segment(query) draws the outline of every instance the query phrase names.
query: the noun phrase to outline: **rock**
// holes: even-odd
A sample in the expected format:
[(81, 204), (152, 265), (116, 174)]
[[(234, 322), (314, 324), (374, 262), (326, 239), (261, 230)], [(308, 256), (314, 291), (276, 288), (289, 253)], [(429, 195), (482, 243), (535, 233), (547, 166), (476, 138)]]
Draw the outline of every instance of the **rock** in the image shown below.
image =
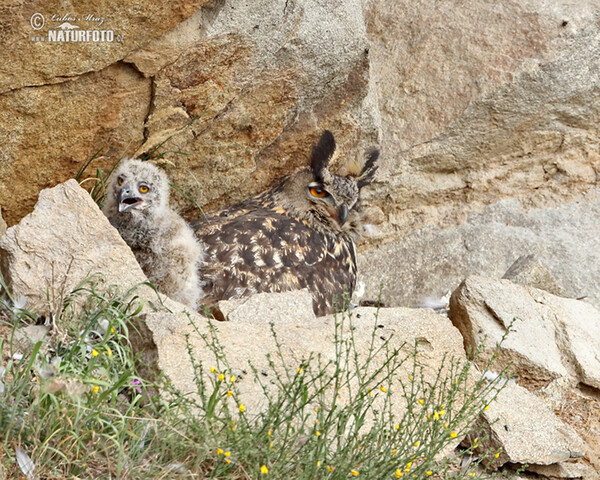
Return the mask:
[(536, 395), (517, 385), (508, 383), (491, 404), (489, 409), (482, 414), (482, 420), (486, 431), (481, 444), (482, 450), (501, 451), (499, 458), (493, 462), (496, 467), (506, 463), (548, 465), (564, 462), (582, 456), (585, 448), (583, 441), (573, 428), (559, 420)]
[(358, 251), (359, 271), (366, 285), (365, 298), (377, 298), (382, 284), (382, 299), (387, 306), (415, 305), (424, 297), (441, 297), (450, 289), (454, 290), (465, 277), (475, 275), (501, 278), (516, 260), (524, 255), (534, 254), (536, 259), (549, 270), (564, 296), (578, 298), (586, 296), (589, 302), (600, 308), (600, 270), (588, 266), (600, 264), (600, 234), (597, 220), (600, 216), (600, 190), (595, 190), (571, 203), (552, 208), (531, 209), (526, 204), (515, 199), (502, 201), (488, 207), (480, 213), (470, 215), (463, 224), (444, 227), (417, 225), (415, 231), (394, 242), (365, 251)]
[[(271, 330), (275, 330), (286, 364), (295, 371), (310, 354), (321, 356), (325, 362), (336, 359), (334, 340), (335, 316), (328, 316), (317, 319), (307, 319), (312, 311), (311, 302), (303, 301), (304, 305), (294, 316), (271, 326), (268, 321), (256, 321), (268, 315), (258, 303), (254, 312), (249, 308), (251, 304), (246, 303), (245, 318), (239, 317), (234, 321), (214, 323), (220, 349), (227, 359), (227, 364), (236, 376), (236, 386), (240, 392), (239, 401), (245, 404), (248, 414), (255, 415), (266, 404), (261, 386), (254, 381), (251, 374), (245, 375), (244, 371), (250, 371), (249, 364), (258, 370), (266, 373), (265, 381), (268, 385), (272, 374), (266, 354), (270, 353), (277, 371), (281, 372), (281, 362), (275, 353), (277, 349)], [(196, 315), (175, 314), (167, 312), (148, 312), (145, 323), (149, 330), (144, 349), (133, 343), (137, 351), (145, 350), (152, 342), (159, 367), (173, 385), (183, 393), (195, 395), (197, 390), (193, 370), (188, 355), (182, 355), (186, 350), (188, 341), (195, 361), (203, 363), (205, 375), (211, 366), (219, 368), (219, 363), (201, 335), (207, 335), (210, 342), (209, 328), (205, 319)], [(376, 332), (383, 338), (392, 338), (390, 348), (398, 348), (406, 343), (403, 352), (408, 355), (416, 339), (420, 341), (418, 358), (424, 369), (426, 381), (432, 381), (445, 354), (463, 362), (465, 358), (460, 335), (447, 319), (427, 310), (399, 309), (381, 309), (376, 321), (381, 327)], [(359, 358), (364, 358), (371, 341), (377, 308), (363, 307), (353, 310), (353, 328)], [(272, 304), (280, 299), (279, 294), (264, 294), (262, 300)], [(347, 318), (342, 333), (348, 336), (350, 328)], [(381, 356), (377, 355), (374, 360), (373, 369), (380, 365)], [(381, 338), (375, 337), (376, 346), (384, 342)], [(403, 368), (409, 369), (413, 366), (410, 360)], [(400, 402), (396, 402), (396, 408), (401, 409)], [(274, 297), (267, 300), (266, 296)]]
[[(41, 192), (35, 210), (17, 225), (10, 228), (0, 240), (0, 267), (14, 297), (26, 296), (28, 310), (36, 312), (58, 311), (65, 295), (72, 291), (79, 283), (93, 274), (99, 274), (106, 285), (116, 284), (126, 289), (146, 280), (131, 251), (85, 190), (80, 187), (74, 179)], [(149, 298), (156, 298), (146, 286), (139, 291)]]
[[(3, 146), (0, 152), (0, 199), (5, 219), (9, 225), (14, 225), (33, 208), (40, 190), (75, 177), (79, 170), (99, 151), (99, 154), (81, 178), (95, 177), (96, 168), (102, 168), (106, 175), (121, 157), (132, 154), (133, 145), (138, 145), (143, 137), (143, 125), (151, 95), (151, 85), (149, 80), (143, 78), (129, 65), (115, 64), (98, 72), (90, 73), (60, 84), (14, 90), (0, 96), (0, 136)], [(97, 180), (88, 180), (84, 185), (91, 186)], [(48, 45), (54, 51), (61, 50)]]
[(502, 368), (512, 362), (521, 383), (545, 385), (555, 378), (567, 375), (568, 371), (563, 364), (561, 351), (556, 343), (556, 331), (548, 309), (539, 304), (526, 288), (512, 283), (507, 280), (498, 280), (479, 277), (468, 277), (451, 296), (450, 303), (450, 318), (454, 324), (462, 333), (467, 351), (476, 349), (478, 345), (486, 339), (486, 350), (480, 361), (485, 362), (494, 352), (495, 346), (506, 334), (509, 326), (511, 330), (505, 339), (498, 354), (497, 368)]
[[(168, 174), (174, 183), (206, 210), (217, 208), (246, 198), (276, 184), (281, 177), (308, 163), (311, 147), (325, 127), (334, 131), (338, 146), (337, 169), (343, 169), (345, 160), (362, 160), (366, 148), (378, 143), (378, 123), (373, 92), (369, 84), (368, 45), (360, 0), (334, 3), (318, 0), (298, 2), (258, 0), (246, 4), (229, 0), (208, 5), (197, 13), (193, 20), (201, 29), (192, 30), (187, 23), (178, 28), (180, 35), (170, 34), (127, 58), (147, 75), (153, 74), (154, 95), (146, 125), (147, 138), (136, 154), (148, 153), (170, 137), (164, 158), (174, 165)], [(182, 196), (173, 196), (183, 212), (191, 217), (199, 215), (198, 208)]]
[(600, 351), (600, 312), (586, 302), (558, 297), (537, 289), (514, 284), (507, 280), (497, 280), (474, 276), (467, 278), (453, 294), (450, 303), (450, 318), (463, 335), (467, 349), (473, 349), (487, 337), (487, 345), (481, 361), (493, 354), (494, 347), (500, 340), (512, 323), (511, 331), (504, 341), (498, 354), (497, 365), (504, 366), (511, 362), (518, 375), (518, 383), (537, 390), (558, 377), (570, 375), (582, 383), (600, 389), (600, 358), (594, 353)]
[[(121, 2), (107, 1), (97, 2), (85, 0), (68, 9), (58, 0), (35, 0), (26, 4), (13, 2), (0, 6), (0, 15), (3, 19), (3, 29), (0, 33), (0, 43), (13, 46), (3, 52), (2, 64), (11, 66), (0, 71), (0, 93), (26, 86), (32, 86), (50, 83), (62, 83), (68, 78), (94, 71), (98, 71), (122, 59), (129, 53), (147, 44), (153, 39), (172, 29), (211, 0), (177, 0), (161, 5), (148, 1), (141, 2), (125, 1)], [(81, 30), (112, 30), (115, 37), (113, 42), (79, 42), (57, 43), (48, 41), (48, 32), (62, 24), (66, 22)], [(32, 36), (43, 36), (47, 41), (33, 41)], [(100, 98), (102, 89), (98, 88)]]
[(307, 289), (280, 293), (260, 293), (244, 299), (218, 302), (217, 308), (220, 315), (215, 317), (220, 320), (253, 322), (252, 321), (269, 324), (270, 322), (279, 323), (290, 321), (301, 323), (316, 320), (312, 305), (312, 296)]
[(549, 465), (528, 465), (527, 470), (547, 477), (560, 479), (564, 478), (569, 479), (573, 479), (590, 480), (598, 478), (598, 474), (595, 469), (581, 462), (561, 462), (561, 463)]
[(506, 279), (518, 284), (530, 286), (546, 291), (555, 295), (561, 295), (561, 291), (551, 274), (540, 262), (535, 259), (535, 254), (523, 256), (518, 258), (505, 273), (502, 278)]
[(0, 206), (0, 238), (6, 232), (7, 226), (7, 225), (2, 216), (2, 211)]
[(518, 198), (537, 207), (554, 206), (595, 187), (600, 166), (600, 118), (595, 100), (600, 83), (600, 26), (597, 21), (598, 2), (581, 3), (533, 1), (492, 3), (476, 0), (459, 10), (451, 0), (430, 3), (426, 0), (373, 0), (364, 4), (370, 48), (373, 81), (377, 87), (382, 129), (383, 168), (380, 172), (378, 189), (371, 190), (370, 202), (382, 210), (386, 220), (379, 227), (378, 238), (390, 239), (432, 223), (448, 224), (462, 221), (465, 213), (481, 210), (484, 206), (508, 198)]

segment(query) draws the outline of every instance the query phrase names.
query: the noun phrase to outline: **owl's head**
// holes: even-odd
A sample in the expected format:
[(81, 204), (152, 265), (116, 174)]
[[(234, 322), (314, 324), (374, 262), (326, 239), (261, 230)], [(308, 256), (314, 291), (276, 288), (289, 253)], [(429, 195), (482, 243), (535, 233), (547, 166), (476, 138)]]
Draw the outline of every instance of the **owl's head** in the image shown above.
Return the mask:
[(376, 162), (380, 152), (375, 149), (370, 150), (362, 167), (358, 172), (344, 176), (336, 175), (330, 172), (329, 163), (335, 151), (336, 146), (333, 134), (326, 129), (312, 151), (310, 169), (292, 176), (283, 187), (293, 199), (293, 206), (300, 216), (312, 222), (315, 227), (322, 227), (327, 230), (337, 232), (348, 230), (347, 221), (359, 207), (361, 189), (370, 183), (377, 169)]
[(152, 163), (142, 161), (138, 159), (124, 159), (111, 176), (107, 186), (107, 194), (105, 212), (115, 215), (151, 216), (163, 210), (168, 205), (169, 191), (169, 182), (165, 173)]

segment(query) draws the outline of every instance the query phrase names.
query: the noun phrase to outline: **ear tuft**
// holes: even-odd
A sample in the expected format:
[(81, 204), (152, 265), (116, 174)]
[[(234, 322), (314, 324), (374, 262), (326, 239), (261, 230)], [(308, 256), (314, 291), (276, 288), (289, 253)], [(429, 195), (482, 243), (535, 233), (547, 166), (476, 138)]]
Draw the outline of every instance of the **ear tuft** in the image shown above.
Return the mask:
[(380, 153), (378, 149), (372, 149), (367, 155), (367, 159), (357, 181), (357, 185), (359, 189), (360, 189), (366, 185), (370, 184), (378, 167), (375, 163), (376, 163)]
[(323, 182), (323, 177), (324, 171), (326, 171), (330, 160), (335, 150), (336, 146), (333, 134), (329, 130), (325, 130), (317, 144), (313, 146), (311, 158), (311, 167), (315, 180), (319, 182)]

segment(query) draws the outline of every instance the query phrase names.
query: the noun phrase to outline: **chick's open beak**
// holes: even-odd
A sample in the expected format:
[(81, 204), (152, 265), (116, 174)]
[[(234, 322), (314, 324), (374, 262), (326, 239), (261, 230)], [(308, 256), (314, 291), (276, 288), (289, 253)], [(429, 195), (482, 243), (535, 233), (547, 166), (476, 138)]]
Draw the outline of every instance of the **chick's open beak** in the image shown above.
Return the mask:
[(130, 188), (127, 186), (121, 190), (119, 201), (119, 212), (124, 212), (136, 207), (141, 204), (143, 200), (135, 195)]

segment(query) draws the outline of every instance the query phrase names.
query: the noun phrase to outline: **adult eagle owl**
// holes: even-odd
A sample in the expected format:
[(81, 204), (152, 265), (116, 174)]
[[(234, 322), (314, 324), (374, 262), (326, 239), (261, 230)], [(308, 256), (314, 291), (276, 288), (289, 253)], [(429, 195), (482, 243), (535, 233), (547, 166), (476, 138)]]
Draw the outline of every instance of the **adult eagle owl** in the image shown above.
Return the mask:
[(236, 299), (260, 292), (280, 292), (306, 288), (312, 293), (314, 311), (319, 316), (326, 315), (344, 307), (344, 293), (351, 294), (356, 284), (357, 265), (353, 235), (358, 217), (360, 189), (370, 183), (377, 168), (375, 164), (379, 154), (376, 149), (370, 152), (362, 169), (354, 175), (340, 176), (330, 173), (328, 166), (335, 149), (335, 141), (331, 132), (325, 131), (317, 144), (313, 147), (310, 166), (288, 177), (277, 187), (229, 208), (205, 215), (191, 224), (199, 241), (205, 246), (206, 258), (200, 269), (200, 275), (204, 282), (203, 301), (210, 306), (220, 300)]
[(194, 309), (198, 309), (202, 285), (197, 274), (203, 259), (203, 249), (188, 224), (168, 206), (169, 194), (169, 182), (166, 174), (153, 164), (136, 159), (124, 159), (108, 181), (106, 201), (103, 211), (109, 220), (132, 250), (139, 264), (151, 283), (155, 285), (158, 291)]

